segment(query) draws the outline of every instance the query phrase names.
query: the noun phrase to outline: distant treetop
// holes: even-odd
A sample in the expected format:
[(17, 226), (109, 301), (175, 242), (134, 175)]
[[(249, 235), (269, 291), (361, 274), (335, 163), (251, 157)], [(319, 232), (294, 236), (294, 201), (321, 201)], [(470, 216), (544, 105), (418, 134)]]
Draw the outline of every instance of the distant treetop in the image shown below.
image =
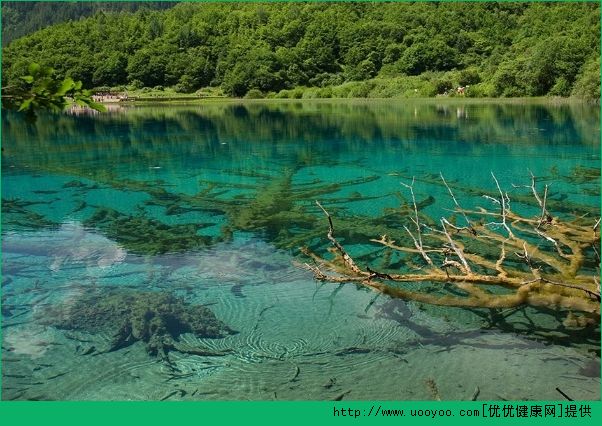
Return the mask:
[(133, 12), (141, 8), (154, 9), (166, 9), (173, 6), (174, 2), (76, 2), (11, 1), (2, 1), (2, 45), (5, 46), (13, 40), (54, 24), (81, 19), (93, 15), (99, 11), (108, 12)]

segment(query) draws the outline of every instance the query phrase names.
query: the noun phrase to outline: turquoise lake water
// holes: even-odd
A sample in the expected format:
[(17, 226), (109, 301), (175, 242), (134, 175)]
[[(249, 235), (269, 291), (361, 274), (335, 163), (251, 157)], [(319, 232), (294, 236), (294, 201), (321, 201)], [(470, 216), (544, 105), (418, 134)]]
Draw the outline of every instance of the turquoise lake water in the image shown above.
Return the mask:
[[(327, 220), (314, 201), (319, 200), (333, 217), (338, 237), (359, 264), (383, 268), (384, 248), (369, 241), (385, 233), (401, 238), (410, 221), (398, 209), (412, 199), (405, 185), (412, 182), (420, 212), (431, 217), (449, 216), (454, 205), (438, 176), (441, 172), (464, 207), (490, 206), (482, 195), (497, 191), (491, 172), (511, 199), (530, 198), (530, 172), (549, 187), (550, 210), (566, 218), (576, 214), (595, 220), (600, 214), (600, 115), (597, 107), (574, 105), (357, 101), (353, 102), (221, 103), (193, 106), (135, 106), (93, 115), (43, 115), (32, 125), (13, 114), (3, 114), (2, 127), (2, 398), (45, 400), (342, 400), (470, 400), (474, 395), (481, 400), (560, 400), (559, 388), (576, 400), (600, 400), (600, 322), (576, 331), (562, 325), (568, 313), (527, 307), (509, 310), (467, 309), (429, 305), (392, 298), (354, 285), (317, 282), (303, 264), (310, 261), (300, 247), (328, 256)], [(388, 258), (390, 270), (415, 268), (420, 259)], [(153, 324), (148, 305), (172, 311), (166, 324)], [(522, 214), (538, 215), (538, 207), (528, 203), (512, 205)], [(199, 327), (212, 324), (211, 331), (174, 320), (179, 312)], [(149, 330), (136, 328), (140, 317), (150, 321)]]

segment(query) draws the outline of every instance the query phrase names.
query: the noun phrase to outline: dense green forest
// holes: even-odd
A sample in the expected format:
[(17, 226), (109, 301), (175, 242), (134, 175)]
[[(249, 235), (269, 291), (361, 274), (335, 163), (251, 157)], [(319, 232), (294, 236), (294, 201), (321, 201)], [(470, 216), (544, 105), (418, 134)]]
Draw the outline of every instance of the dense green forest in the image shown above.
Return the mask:
[(53, 24), (76, 20), (90, 16), (99, 11), (112, 12), (126, 11), (133, 12), (141, 8), (154, 9), (164, 9), (172, 7), (175, 3), (167, 2), (70, 2), (63, 1), (57, 2), (23, 1), (2, 1), (2, 45), (5, 46), (13, 40)]
[(3, 86), (19, 84), (19, 78), (33, 61), (53, 67), (59, 75), (82, 81), (86, 87), (116, 87), (120, 89), (171, 88), (180, 93), (191, 93), (211, 85), (230, 96), (311, 98), (344, 97), (422, 97), (454, 92), (457, 86), (467, 86), (466, 96), (570, 96), (593, 99), (600, 98), (600, 8), (598, 3), (417, 3), (181, 3), (165, 10), (140, 9), (134, 12), (100, 10), (88, 18), (54, 25), (13, 41), (3, 51)]

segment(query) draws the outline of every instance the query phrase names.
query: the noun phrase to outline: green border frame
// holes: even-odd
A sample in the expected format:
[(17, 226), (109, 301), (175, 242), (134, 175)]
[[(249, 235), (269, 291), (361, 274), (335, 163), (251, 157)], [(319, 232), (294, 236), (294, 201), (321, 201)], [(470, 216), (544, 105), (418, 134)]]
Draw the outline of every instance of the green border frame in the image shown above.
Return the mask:
[[(294, 424), (307, 425), (314, 422), (340, 424), (420, 424), (456, 424), (460, 425), (487, 424), (544, 424), (552, 426), (556, 424), (598, 424), (602, 418), (602, 401), (581, 402), (559, 401), (516, 402), (502, 401), (478, 401), (472, 402), (444, 401), (329, 401), (325, 402), (305, 401), (293, 402), (261, 401), (253, 402), (243, 401), (155, 402), (61, 402), (23, 401), (16, 402), (0, 400), (0, 421), (5, 425), (19, 425), (28, 424), (43, 425), (54, 424), (83, 426), (125, 424), (153, 424), (190, 423), (197, 425), (212, 423), (231, 423)], [(403, 416), (396, 415), (384, 416), (382, 410), (403, 410)], [(325, 2), (346, 1), (362, 1), (383, 2), (392, 0), (320, 0)], [(216, 0), (226, 2), (262, 2), (259, 0)], [(498, 406), (500, 417), (491, 416), (491, 410)], [(537, 407), (541, 407), (541, 416), (531, 416), (533, 410), (537, 411)], [(554, 407), (554, 415), (546, 415), (545, 408)], [(480, 414), (468, 416), (461, 413), (478, 410)], [(422, 416), (412, 416), (412, 411), (422, 410)], [(566, 0), (548, 0), (548, 2), (569, 2)], [(589, 0), (571, 0), (575, 2), (596, 2)], [(468, 3), (485, 0), (462, 0)], [(205, 2), (210, 0), (185, 0), (190, 1)], [(280, 0), (263, 0), (263, 2), (276, 2)], [(521, 2), (533, 2), (539, 0), (521, 0)], [(457, 0), (440, 0), (440, 2), (452, 2)], [(510, 2), (513, 0), (497, 0), (501, 2)], [(89, 2), (99, 0), (79, 0)], [(528, 416), (519, 416), (519, 412)], [(574, 413), (575, 417), (566, 416)], [(509, 413), (513, 416), (504, 416)]]

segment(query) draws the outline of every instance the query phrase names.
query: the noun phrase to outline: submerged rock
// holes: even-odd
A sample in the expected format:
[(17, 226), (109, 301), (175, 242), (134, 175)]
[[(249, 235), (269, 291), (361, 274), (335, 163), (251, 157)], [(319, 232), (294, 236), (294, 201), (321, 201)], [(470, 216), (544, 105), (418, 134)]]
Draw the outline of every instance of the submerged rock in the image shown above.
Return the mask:
[(165, 357), (170, 350), (178, 350), (178, 338), (185, 333), (191, 333), (200, 338), (221, 338), (236, 333), (219, 320), (210, 309), (204, 306), (188, 304), (181, 298), (168, 293), (154, 292), (141, 292), (129, 290), (107, 290), (84, 295), (75, 299), (71, 305), (54, 307), (43, 313), (42, 322), (60, 329), (73, 330), (95, 334), (100, 333), (111, 333), (113, 337), (107, 352), (118, 350), (139, 341), (145, 342), (149, 355)]

